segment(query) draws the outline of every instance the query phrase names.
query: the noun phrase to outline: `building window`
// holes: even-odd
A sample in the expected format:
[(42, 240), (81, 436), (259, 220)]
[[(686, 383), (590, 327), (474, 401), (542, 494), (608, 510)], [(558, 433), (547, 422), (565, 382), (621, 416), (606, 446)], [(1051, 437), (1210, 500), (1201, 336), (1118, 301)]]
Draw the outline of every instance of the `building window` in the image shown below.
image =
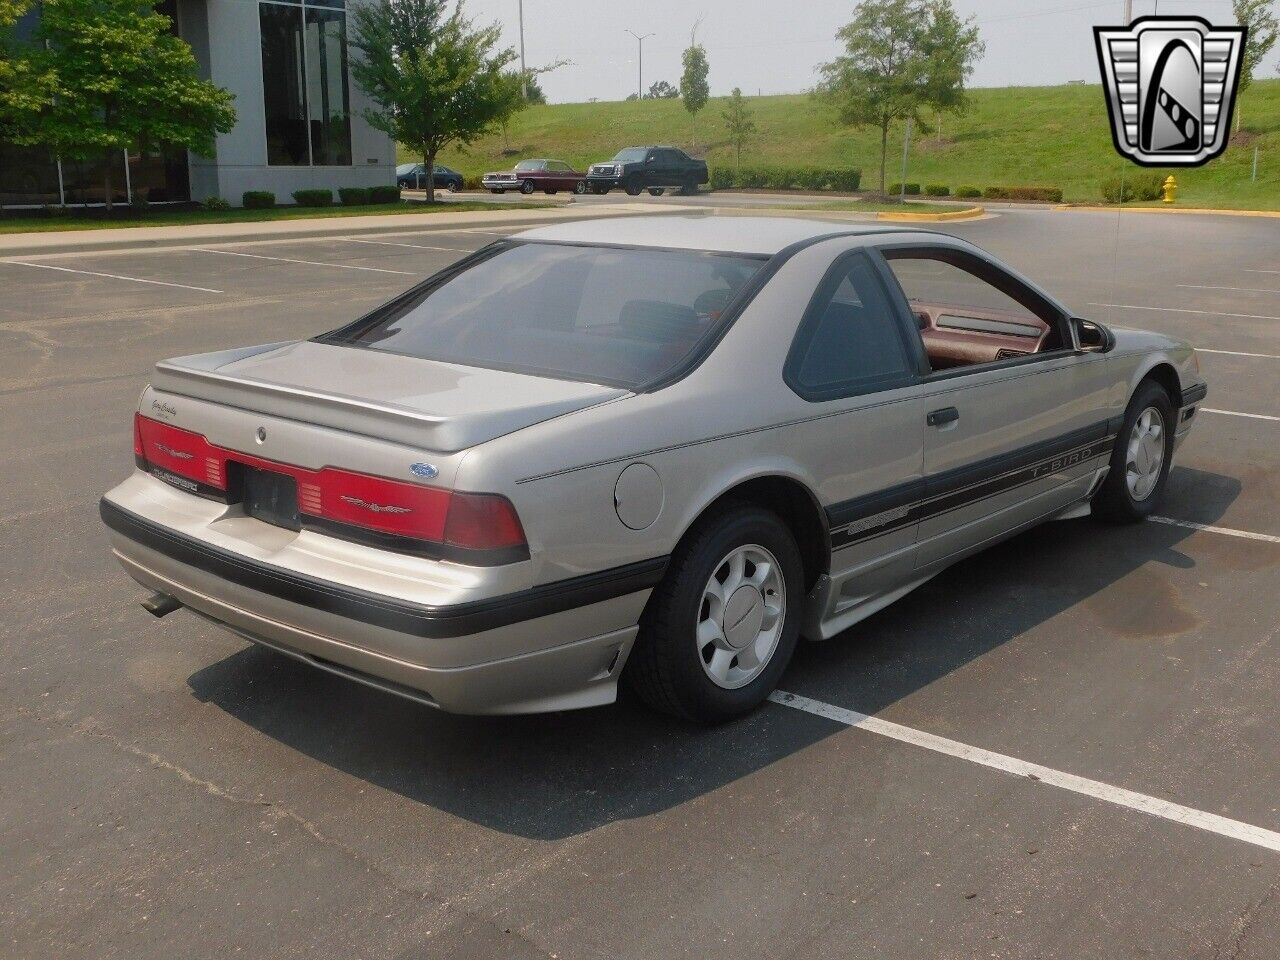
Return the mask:
[(340, 2), (308, 3), (272, 2), (259, 3), (265, 119), (268, 164), (275, 165), (351, 165), (351, 147), (346, 37), (346, 15)]

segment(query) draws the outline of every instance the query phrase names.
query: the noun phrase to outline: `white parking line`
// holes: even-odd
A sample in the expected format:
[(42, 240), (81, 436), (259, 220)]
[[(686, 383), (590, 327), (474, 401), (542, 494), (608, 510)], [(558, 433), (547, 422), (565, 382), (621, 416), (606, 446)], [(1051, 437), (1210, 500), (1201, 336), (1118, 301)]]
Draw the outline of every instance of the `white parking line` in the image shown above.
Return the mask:
[(1159, 516), (1151, 516), (1147, 518), (1154, 522), (1223, 535), (1272, 543), (1280, 544), (1280, 536), (1259, 533), (1196, 523), (1194, 522)]
[(380, 268), (293, 259), (206, 248), (188, 248), (194, 251), (233, 256), (317, 266), (404, 275), (417, 276), (418, 274), (412, 272)]
[(1043, 783), (1170, 821), (1214, 833), (1275, 851), (1280, 851), (1280, 833), (1136, 792), (990, 751), (850, 710), (782, 691), (776, 691), (768, 698), (775, 703), (928, 750)]
[(1200, 412), (1205, 413), (1224, 415), (1271, 421), (1280, 421), (1280, 416), (1276, 416), (1260, 414), (1230, 411), (1212, 408), (1200, 408)]
[(1089, 303), (1088, 305), (1112, 308), (1140, 310), (1167, 313), (1179, 313), (1212, 316), (1244, 318), (1249, 319), (1280, 320), (1280, 316), (1256, 315), (1218, 311), (1198, 310), (1192, 309), (1104, 303)]
[(1243, 288), (1227, 286), (1200, 285), (1186, 284), (1179, 284), (1179, 288), (1199, 289), (1220, 290), (1240, 292), (1256, 292), (1280, 295), (1280, 290), (1273, 289), (1253, 288)]
[(225, 291), (170, 282), (158, 281), (126, 276), (75, 269), (51, 265), (12, 260), (2, 261), (12, 264), (44, 269), (134, 282), (138, 283), (178, 288), (204, 292), (221, 294)]
[(1229, 355), (1257, 358), (1280, 359), (1280, 355), (1276, 355), (1257, 353), (1222, 350), (1216, 350), (1197, 347), (1195, 349), (1197, 353), (1203, 353)]
[(462, 253), (469, 253), (474, 251), (464, 248), (456, 248), (397, 242), (371, 240), (352, 238), (339, 238), (350, 242), (411, 248), (438, 251), (442, 251)]
[(1260, 269), (1246, 269), (1242, 272), (1266, 274), (1280, 274), (1280, 270)]

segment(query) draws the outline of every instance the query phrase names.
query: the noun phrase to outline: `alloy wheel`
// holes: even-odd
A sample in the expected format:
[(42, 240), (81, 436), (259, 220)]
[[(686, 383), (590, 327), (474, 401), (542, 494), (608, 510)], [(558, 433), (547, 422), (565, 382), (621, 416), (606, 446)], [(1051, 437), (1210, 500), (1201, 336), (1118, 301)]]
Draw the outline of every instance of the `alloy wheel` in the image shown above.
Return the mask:
[(747, 685), (763, 672), (772, 658), (781, 636), (785, 618), (786, 592), (780, 565), (772, 553), (761, 545), (750, 544), (737, 547), (718, 564), (704, 588), (695, 633), (699, 659), (708, 678), (722, 689), (736, 689)]
[(1128, 442), (1125, 461), (1125, 480), (1130, 496), (1136, 501), (1143, 501), (1149, 497), (1158, 483), (1164, 464), (1166, 443), (1164, 417), (1155, 407), (1146, 407), (1134, 423)]

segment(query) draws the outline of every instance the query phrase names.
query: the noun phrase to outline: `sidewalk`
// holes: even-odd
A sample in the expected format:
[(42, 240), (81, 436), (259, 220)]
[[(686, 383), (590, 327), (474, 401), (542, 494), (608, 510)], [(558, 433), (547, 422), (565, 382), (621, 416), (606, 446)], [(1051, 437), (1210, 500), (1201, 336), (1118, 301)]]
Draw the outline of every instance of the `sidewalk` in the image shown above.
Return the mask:
[(551, 209), (476, 211), (382, 215), (273, 221), (10, 234), (0, 235), (0, 259), (144, 248), (160, 248), (225, 243), (286, 240), (359, 234), (401, 233), (483, 227), (531, 226), (590, 217), (648, 214), (689, 213), (687, 209), (658, 209), (642, 203), (602, 206), (568, 205)]

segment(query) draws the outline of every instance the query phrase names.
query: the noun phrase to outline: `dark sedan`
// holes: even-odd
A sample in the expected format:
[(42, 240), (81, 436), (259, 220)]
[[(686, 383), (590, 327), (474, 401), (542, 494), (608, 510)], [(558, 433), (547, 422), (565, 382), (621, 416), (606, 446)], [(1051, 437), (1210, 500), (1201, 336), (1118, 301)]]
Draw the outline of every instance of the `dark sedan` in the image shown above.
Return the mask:
[(508, 171), (486, 173), (482, 178), (482, 185), (491, 192), (502, 193), (508, 190), (517, 190), (525, 194), (531, 194), (538, 190), (551, 195), (562, 189), (579, 194), (585, 193), (585, 176), (563, 161), (550, 159), (530, 159), (521, 161)]
[[(423, 163), (400, 164), (396, 169), (397, 183), (402, 188), (425, 189), (426, 169)], [(446, 189), (450, 192), (457, 192), (463, 189), (464, 183), (463, 175), (445, 166), (435, 165), (433, 178), (435, 189)]]

